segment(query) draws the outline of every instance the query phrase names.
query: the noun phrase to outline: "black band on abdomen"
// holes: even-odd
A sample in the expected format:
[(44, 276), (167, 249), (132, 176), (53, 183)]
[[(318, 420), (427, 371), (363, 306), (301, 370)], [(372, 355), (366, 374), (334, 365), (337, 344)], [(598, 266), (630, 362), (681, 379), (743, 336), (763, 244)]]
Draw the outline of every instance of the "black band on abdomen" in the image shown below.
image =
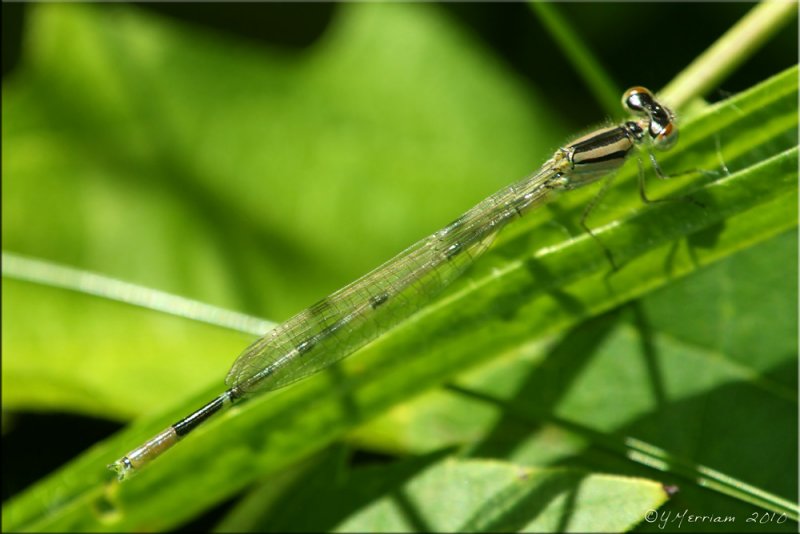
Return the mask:
[(172, 426), (179, 438), (186, 435), (199, 425), (221, 409), (224, 405), (225, 401), (228, 398), (227, 393), (216, 398), (198, 410), (173, 425)]

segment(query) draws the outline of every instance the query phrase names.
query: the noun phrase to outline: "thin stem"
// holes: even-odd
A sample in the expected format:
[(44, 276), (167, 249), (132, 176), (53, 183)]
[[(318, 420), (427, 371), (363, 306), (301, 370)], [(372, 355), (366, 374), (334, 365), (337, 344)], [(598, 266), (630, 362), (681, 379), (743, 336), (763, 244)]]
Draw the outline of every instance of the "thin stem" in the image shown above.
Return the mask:
[(583, 42), (567, 21), (560, 15), (555, 7), (548, 2), (530, 1), (529, 5), (540, 19), (545, 28), (558, 43), (567, 58), (603, 107), (605, 111), (613, 116), (618, 116), (620, 108), (619, 97), (621, 90), (607, 74), (600, 61), (595, 58), (590, 49)]
[(693, 98), (704, 95), (720, 83), (729, 74), (750, 57), (773, 35), (797, 15), (798, 3), (793, 0), (767, 0), (755, 7), (667, 85), (658, 95), (670, 108), (679, 109), (683, 107)]
[(9, 252), (2, 251), (2, 277), (21, 280), (74, 291), (174, 315), (249, 334), (262, 335), (274, 327), (274, 323), (262, 319), (165, 292), (119, 280), (92, 272), (61, 265), (53, 262), (26, 257)]

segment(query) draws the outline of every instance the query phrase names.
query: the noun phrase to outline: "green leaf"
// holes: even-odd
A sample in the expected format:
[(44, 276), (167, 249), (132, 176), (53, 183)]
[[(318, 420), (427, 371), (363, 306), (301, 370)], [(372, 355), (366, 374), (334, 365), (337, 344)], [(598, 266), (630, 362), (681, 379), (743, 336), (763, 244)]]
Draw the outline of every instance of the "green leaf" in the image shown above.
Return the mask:
[[(5, 303), (13, 303), (13, 316), (5, 320), (6, 333), (2, 348), (17, 357), (6, 359), (3, 368), (3, 405), (38, 410), (56, 409), (124, 419), (178, 400), (199, 384), (214, 382), (230, 365), (227, 356), (248, 342), (250, 336), (183, 319), (188, 316), (228, 329), (248, 327), (250, 332), (269, 329), (269, 323), (202, 304), (82, 271), (72, 270), (3, 253), (3, 292)], [(157, 372), (165, 354), (171, 354), (171, 364), (186, 371), (173, 376)], [(200, 358), (185, 349), (199, 340), (208, 356)], [(147, 311), (128, 306), (135, 298)], [(123, 388), (113, 377), (124, 372)], [(166, 315), (152, 313), (159, 305), (164, 306)], [(119, 361), (124, 358), (132, 363), (122, 370)], [(59, 290), (55, 287), (69, 288), (87, 293)], [(148, 336), (130, 335), (131, 332), (147, 332)], [(127, 338), (128, 342), (120, 346), (119, 340)], [(91, 339), (91, 350), (87, 348), (87, 339)]]
[[(320, 46), (299, 57), (175, 27), (127, 6), (38, 6), (33, 9), (25, 69), (3, 89), (3, 245), (6, 250), (62, 263), (222, 306), (276, 319), (294, 313), (381, 262), (511, 178), (521, 176), (561, 140), (563, 125), (433, 6), (344, 6)], [(8, 409), (70, 409), (116, 418), (140, 415), (221, 380), (233, 359), (253, 339), (55, 290), (4, 280), (4, 337), (3, 405)], [(464, 159), (467, 153), (488, 153), (492, 158)]]
[[(447, 456), (447, 450), (385, 465), (358, 468), (337, 477), (335, 467), (317, 469), (315, 475), (297, 482), (297, 491), (289, 493), (290, 497), (267, 506), (261, 492), (255, 492), (233, 513), (237, 520), (224, 522), (217, 531), (270, 531), (404, 532), (409, 531), (483, 532), (530, 531), (583, 532), (626, 531), (660, 506), (669, 496), (661, 484), (646, 479), (601, 475), (566, 469), (536, 469), (501, 461), (460, 459)], [(308, 514), (308, 505), (315, 502), (314, 514)]]
[[(793, 230), (698, 272), (644, 298), (638, 304), (578, 326), (547, 351), (533, 349), (520, 357), (501, 358), (458, 379), (454, 388), (431, 392), (395, 409), (356, 432), (356, 442), (363, 447), (394, 452), (422, 452), (448, 445), (469, 444), (471, 456), (504, 458), (527, 465), (550, 466), (579, 464), (599, 471), (652, 477), (652, 470), (629, 464), (630, 438), (657, 445), (673, 456), (666, 482), (682, 488), (665, 510), (676, 514), (690, 505), (696, 512), (734, 514), (742, 520), (727, 527), (741, 531), (743, 518), (760, 511), (749, 504), (756, 495), (740, 495), (746, 502), (736, 503), (709, 481), (707, 490), (693, 487), (694, 480), (705, 477), (704, 465), (775, 495), (796, 499), (795, 467), (797, 400), (795, 347), (797, 336), (795, 301), (784, 297), (796, 288), (796, 278), (769, 266), (792, 263), (797, 253), (797, 239)], [(597, 431), (611, 439), (598, 439)]]

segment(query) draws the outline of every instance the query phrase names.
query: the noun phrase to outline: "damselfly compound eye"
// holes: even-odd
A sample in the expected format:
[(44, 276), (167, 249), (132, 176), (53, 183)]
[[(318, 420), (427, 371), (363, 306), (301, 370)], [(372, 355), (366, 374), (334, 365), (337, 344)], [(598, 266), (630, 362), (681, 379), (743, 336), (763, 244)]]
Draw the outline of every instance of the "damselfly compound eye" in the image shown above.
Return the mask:
[(646, 88), (640, 86), (636, 86), (627, 90), (624, 94), (622, 100), (623, 106), (632, 112), (638, 115), (650, 115), (653, 103), (655, 100), (653, 94)]
[[(671, 121), (662, 126), (662, 130), (653, 136), (653, 145), (660, 150), (667, 150), (674, 146), (678, 139), (678, 130), (674, 123)], [(652, 130), (650, 135), (653, 135)], [(651, 128), (653, 124), (651, 123)]]

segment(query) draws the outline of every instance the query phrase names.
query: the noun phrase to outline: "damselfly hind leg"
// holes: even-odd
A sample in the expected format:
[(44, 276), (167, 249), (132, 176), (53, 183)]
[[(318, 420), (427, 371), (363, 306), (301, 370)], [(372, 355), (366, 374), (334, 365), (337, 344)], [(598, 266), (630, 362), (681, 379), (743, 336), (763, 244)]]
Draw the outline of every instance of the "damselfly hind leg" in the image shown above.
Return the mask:
[(614, 273), (619, 269), (610, 250), (606, 247), (602, 241), (592, 230), (587, 224), (587, 220), (589, 215), (594, 208), (605, 195), (614, 180), (616, 173), (612, 172), (603, 183), (601, 188), (584, 209), (579, 223), (585, 232), (589, 234), (600, 247), (608, 260)]

